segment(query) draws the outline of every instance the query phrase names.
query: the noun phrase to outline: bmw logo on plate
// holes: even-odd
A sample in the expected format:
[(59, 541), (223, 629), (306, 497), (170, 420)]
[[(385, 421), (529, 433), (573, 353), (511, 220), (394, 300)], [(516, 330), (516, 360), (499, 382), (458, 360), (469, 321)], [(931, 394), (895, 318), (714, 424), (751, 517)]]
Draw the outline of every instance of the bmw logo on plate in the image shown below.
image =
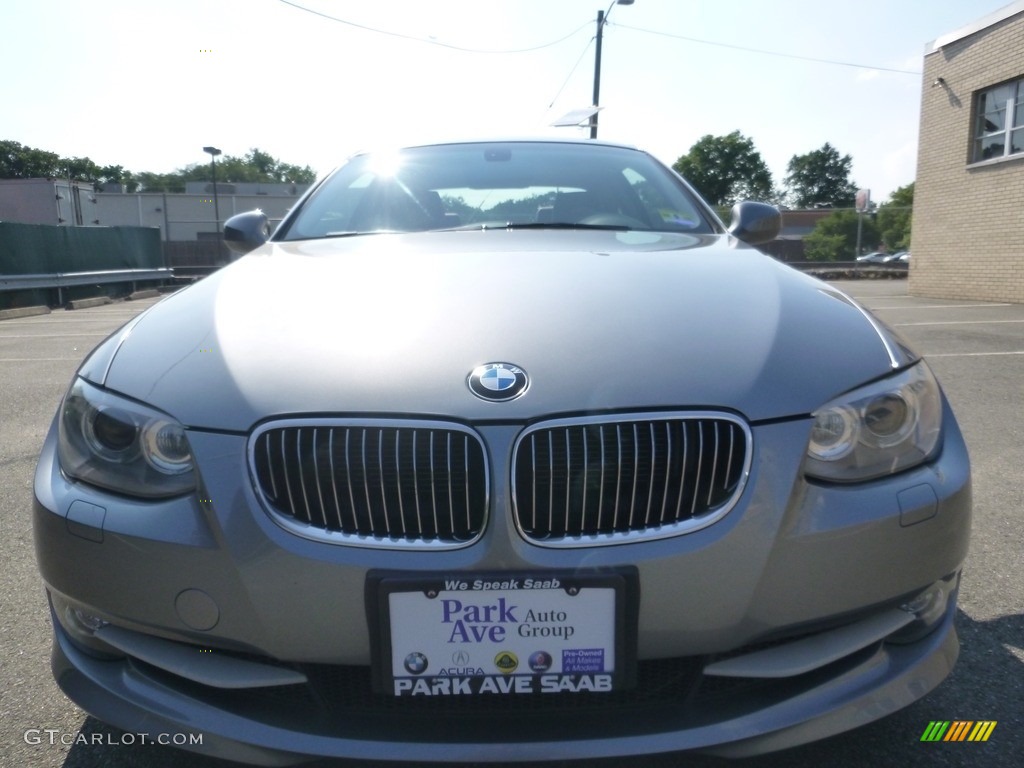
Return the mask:
[(511, 400), (521, 395), (526, 391), (529, 381), (525, 372), (521, 369), (508, 363), (487, 363), (474, 369), (470, 375), (468, 381), (469, 388), (474, 394), (483, 399), (493, 401), (506, 401)]
[(405, 668), (409, 673), (418, 675), (426, 671), (429, 663), (427, 658), (423, 653), (417, 652), (412, 652), (407, 655), (404, 661)]

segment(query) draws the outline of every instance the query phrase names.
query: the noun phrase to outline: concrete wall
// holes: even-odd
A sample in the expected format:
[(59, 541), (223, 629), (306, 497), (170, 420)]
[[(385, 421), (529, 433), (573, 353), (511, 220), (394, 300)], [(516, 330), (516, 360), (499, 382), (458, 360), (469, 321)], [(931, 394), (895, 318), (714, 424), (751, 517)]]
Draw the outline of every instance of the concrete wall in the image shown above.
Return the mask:
[[(181, 241), (196, 240), (200, 233), (216, 233), (214, 198), (210, 195), (145, 193), (137, 194), (114, 194), (100, 193), (95, 196), (97, 200), (97, 217), (100, 224), (107, 226), (139, 226), (160, 228), (162, 240)], [(298, 197), (276, 197), (265, 195), (240, 196), (219, 194), (217, 201), (221, 223), (234, 214), (260, 208), (276, 224), (297, 201)]]
[(0, 179), (0, 221), (61, 226), (87, 226), (96, 224), (95, 195), (90, 184), (62, 179), (35, 178), (31, 179)]
[(936, 41), (936, 49), (925, 56), (918, 164), (915, 190), (909, 290), (912, 295), (1024, 303), (1024, 153), (976, 163), (971, 158), (977, 93), (1006, 81), (1024, 78), (1024, 14), (1019, 3), (1006, 7), (1011, 13), (973, 32)]
[[(217, 185), (220, 195), (225, 195), (287, 197), (299, 197), (313, 185), (309, 183), (244, 182), (226, 182), (218, 181)], [(185, 182), (185, 194), (212, 195), (213, 182), (198, 181), (198, 182)]]
[(195, 241), (202, 235), (213, 237), (217, 230), (215, 209), (218, 209), (220, 224), (234, 214), (259, 208), (266, 213), (275, 226), (310, 185), (233, 185), (252, 194), (218, 194), (216, 206), (212, 194), (195, 193), (187, 194), (94, 192), (91, 183), (41, 178), (37, 179), (0, 179), (0, 221), (65, 226), (126, 226), (157, 227), (164, 241)]

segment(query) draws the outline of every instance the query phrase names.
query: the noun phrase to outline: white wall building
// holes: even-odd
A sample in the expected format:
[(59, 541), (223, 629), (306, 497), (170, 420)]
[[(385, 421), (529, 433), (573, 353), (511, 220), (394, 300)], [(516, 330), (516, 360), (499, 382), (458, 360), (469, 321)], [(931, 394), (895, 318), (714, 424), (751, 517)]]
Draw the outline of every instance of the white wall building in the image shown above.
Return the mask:
[[(138, 193), (127, 194), (99, 193), (95, 195), (98, 223), (107, 226), (139, 226), (160, 228), (163, 241), (184, 241), (215, 237), (218, 228), (215, 206), (219, 214), (221, 230), (225, 220), (235, 214), (259, 208), (276, 224), (298, 200), (298, 195), (281, 196), (261, 195), (227, 195), (219, 193), (215, 204), (213, 195), (204, 194)], [(218, 182), (218, 191), (223, 186)]]
[(311, 185), (305, 184), (218, 183), (216, 202), (209, 182), (189, 183), (184, 194), (95, 192), (90, 183), (61, 179), (0, 179), (0, 221), (63, 226), (138, 226), (159, 228), (162, 241), (191, 241), (216, 237), (225, 220), (235, 214), (259, 208), (276, 224)]
[(0, 179), (0, 221), (61, 226), (87, 226), (97, 224), (96, 197), (91, 184), (66, 179), (44, 178), (27, 179)]

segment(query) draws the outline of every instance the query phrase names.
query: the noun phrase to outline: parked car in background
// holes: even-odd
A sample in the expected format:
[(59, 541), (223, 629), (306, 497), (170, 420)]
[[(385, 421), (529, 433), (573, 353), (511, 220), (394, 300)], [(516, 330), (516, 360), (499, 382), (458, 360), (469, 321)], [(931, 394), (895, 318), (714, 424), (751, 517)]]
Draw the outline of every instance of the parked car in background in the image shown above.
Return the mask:
[(856, 261), (862, 263), (885, 263), (891, 256), (888, 252), (876, 251), (856, 257)]
[(959, 650), (953, 620), (970, 527), (970, 477), (967, 451), (949, 403), (925, 361), (852, 298), (751, 248), (776, 236), (780, 214), (771, 206), (741, 202), (728, 229), (680, 177), (642, 150), (595, 141), (508, 141), (440, 144), (356, 155), (308, 192), (268, 238), (266, 217), (255, 211), (228, 220), (224, 237), (244, 257), (148, 309), (100, 344), (78, 369), (45, 440), (35, 475), (33, 521), (38, 561), (52, 610), (54, 678), (90, 714), (134, 734), (249, 763), (279, 765), (322, 757), (460, 762), (588, 759), (683, 750), (740, 756), (778, 750), (862, 725), (925, 696), (949, 674)]

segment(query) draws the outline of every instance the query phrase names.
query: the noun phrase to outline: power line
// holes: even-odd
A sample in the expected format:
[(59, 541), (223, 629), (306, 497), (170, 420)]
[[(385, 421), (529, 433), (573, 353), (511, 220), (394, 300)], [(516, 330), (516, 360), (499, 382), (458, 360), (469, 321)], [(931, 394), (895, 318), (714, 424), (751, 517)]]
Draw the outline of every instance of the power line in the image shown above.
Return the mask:
[[(557, 45), (574, 36), (591, 23), (585, 22), (568, 34), (555, 40), (534, 46), (514, 49), (484, 49), (464, 47), (428, 38), (405, 34), (366, 25), (333, 16), (299, 4), (290, 0), (278, 0), (282, 3), (325, 19), (370, 32), (464, 52), (484, 54), (509, 54), (533, 52)], [(826, 64), (920, 76), (920, 71), (907, 70), (799, 55), (720, 42), (687, 36), (625, 24), (606, 22), (608, 24), (640, 32), (706, 45), (778, 57)]]
[(531, 47), (516, 49), (479, 49), (464, 47), (442, 42), (434, 39), (405, 34), (369, 26), (336, 17), (301, 5), (291, 0), (279, 0), (280, 2), (305, 12), (339, 23), (366, 31), (393, 37), (436, 46), (463, 52), (483, 54), (512, 54), (532, 52), (557, 45), (572, 37), (589, 25), (589, 21), (584, 23), (568, 34), (556, 40), (546, 43)]
[(613, 24), (616, 26), (637, 31), (701, 44), (773, 56), (834, 65), (920, 76), (921, 72), (854, 63), (799, 55), (718, 42), (669, 33), (664, 31), (641, 28), (626, 24)]
[(584, 48), (576, 62), (565, 79), (549, 105), (548, 109), (551, 109), (562, 93), (578, 67), (589, 50), (591, 46), (595, 41), (596, 37), (592, 37)]

